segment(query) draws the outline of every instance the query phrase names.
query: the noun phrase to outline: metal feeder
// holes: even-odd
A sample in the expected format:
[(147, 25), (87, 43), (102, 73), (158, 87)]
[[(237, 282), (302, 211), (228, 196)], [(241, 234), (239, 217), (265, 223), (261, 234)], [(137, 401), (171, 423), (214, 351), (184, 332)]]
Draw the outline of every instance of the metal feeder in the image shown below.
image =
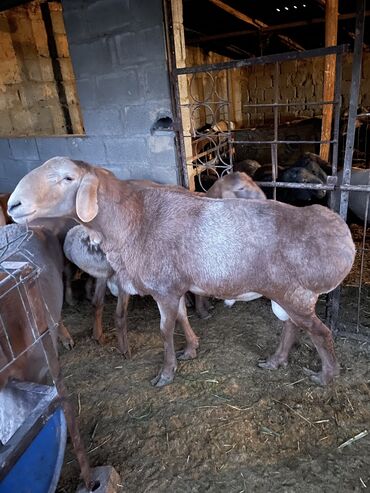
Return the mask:
[[(67, 427), (80, 468), (83, 485), (79, 486), (78, 492), (114, 493), (120, 480), (118, 475), (112, 467), (106, 466), (90, 469), (86, 453), (62, 376), (56, 348), (56, 332), (57, 322), (53, 320), (39, 288), (38, 279), (40, 268), (32, 260), (32, 255), (27, 252), (27, 241), (33, 232), (25, 229), (25, 233), (0, 248), (0, 493), (18, 492), (51, 493), (55, 491), (63, 462)], [(52, 386), (44, 384), (50, 375), (53, 382)]]

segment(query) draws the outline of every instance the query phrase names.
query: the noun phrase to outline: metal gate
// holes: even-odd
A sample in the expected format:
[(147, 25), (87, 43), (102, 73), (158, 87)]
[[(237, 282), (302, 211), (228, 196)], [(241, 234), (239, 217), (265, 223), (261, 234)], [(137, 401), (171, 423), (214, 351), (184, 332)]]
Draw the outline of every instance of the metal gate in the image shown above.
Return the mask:
[[(366, 208), (362, 238), (355, 242), (358, 252), (359, 275), (357, 282), (344, 289), (346, 293), (349, 288), (356, 289), (356, 302), (357, 306), (355, 320), (346, 321), (344, 325), (337, 322), (344, 319), (343, 314), (346, 310), (347, 296), (342, 297), (341, 305), (339, 287), (329, 295), (326, 304), (327, 323), (337, 333), (363, 340), (370, 341), (370, 266), (367, 280), (364, 276), (365, 264), (370, 263), (369, 240), (366, 236), (367, 212), (370, 193), (370, 170), (368, 183), (359, 185), (351, 184), (352, 160), (356, 131), (357, 110), (360, 84), (365, 4), (364, 0), (357, 0), (356, 36), (353, 54), (351, 90), (343, 161), (342, 182), (338, 183), (338, 158), (340, 151), (341, 90), (343, 55), (348, 52), (348, 46), (344, 45), (299, 52), (291, 52), (248, 59), (181, 68), (176, 67), (176, 63), (170, 1), (164, 1), (171, 82), (177, 116), (176, 120), (177, 140), (184, 185), (189, 187), (188, 172), (190, 168), (198, 179), (200, 188), (204, 190), (207, 174), (217, 178), (233, 170), (236, 149), (240, 146), (270, 148), (272, 181), (263, 183), (263, 187), (272, 187), (274, 199), (278, 188), (326, 191), (329, 197), (328, 206), (347, 219), (349, 193), (366, 192)], [(235, 128), (230, 117), (232, 98), (229, 75), (234, 69), (273, 65), (273, 95), (271, 103), (243, 103), (244, 108), (270, 108), (273, 124), (268, 138), (240, 138), (240, 133)], [(285, 61), (313, 59), (330, 55), (336, 56), (335, 88), (333, 101), (303, 99), (291, 103), (281, 100), (279, 88), (280, 68)], [(331, 172), (325, 184), (277, 182), (280, 147), (299, 148), (303, 146), (316, 146), (327, 143), (331, 148)], [(288, 134), (282, 135), (279, 119), (280, 111), (288, 106), (312, 107), (331, 105), (333, 109), (333, 125), (331, 140), (291, 138)], [(183, 82), (185, 76), (187, 80), (187, 102), (180, 95), (180, 77)], [(203, 77), (203, 90), (201, 94), (195, 88), (199, 76)], [(184, 131), (183, 116), (188, 115), (189, 128)]]

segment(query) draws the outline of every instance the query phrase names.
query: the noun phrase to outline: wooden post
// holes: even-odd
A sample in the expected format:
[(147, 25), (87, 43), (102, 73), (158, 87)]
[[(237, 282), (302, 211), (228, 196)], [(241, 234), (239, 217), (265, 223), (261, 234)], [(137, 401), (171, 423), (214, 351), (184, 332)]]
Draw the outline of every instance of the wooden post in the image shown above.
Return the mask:
[[(337, 44), (338, 14), (338, 0), (326, 0), (325, 27), (325, 47), (332, 46)], [(328, 55), (325, 59), (324, 86), (323, 91), (323, 101), (333, 101), (334, 97), (335, 79), (336, 55)], [(331, 134), (333, 110), (333, 105), (327, 104), (323, 106), (322, 128), (321, 133), (321, 140), (331, 140)], [(329, 160), (330, 144), (321, 144), (320, 149), (320, 157), (325, 160)]]

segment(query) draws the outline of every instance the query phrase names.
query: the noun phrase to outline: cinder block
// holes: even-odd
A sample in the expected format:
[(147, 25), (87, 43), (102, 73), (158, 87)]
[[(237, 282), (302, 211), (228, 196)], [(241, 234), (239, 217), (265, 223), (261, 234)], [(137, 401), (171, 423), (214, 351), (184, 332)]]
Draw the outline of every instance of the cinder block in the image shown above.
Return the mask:
[[(103, 76), (97, 77), (96, 81), (97, 87), (97, 100), (100, 105), (114, 105), (123, 106), (142, 102), (142, 94), (143, 92), (140, 80), (136, 71), (132, 69), (120, 72), (109, 74)], [(158, 98), (158, 93), (156, 93), (156, 97)]]
[(286, 61), (280, 64), (280, 72), (282, 75), (285, 74), (290, 74), (295, 73), (298, 69), (298, 65), (297, 60), (288, 60), (290, 61)]
[(71, 137), (67, 139), (68, 156), (74, 159), (86, 161), (92, 164), (98, 164), (98, 165), (106, 163), (106, 158), (105, 149), (104, 145), (103, 140), (98, 137), (93, 137), (71, 138)]
[(104, 141), (106, 150), (107, 162), (117, 165), (121, 163), (129, 165), (137, 164), (144, 165), (148, 165), (148, 152), (147, 143), (144, 138), (129, 139), (119, 138), (105, 138)]
[(146, 99), (151, 100), (161, 98), (169, 98), (169, 77), (166, 66), (163, 62), (163, 64), (158, 64), (155, 66), (149, 66), (145, 67), (145, 76), (144, 74), (145, 82), (145, 95)]
[[(84, 11), (84, 15), (87, 21), (88, 30), (91, 36), (100, 35), (109, 33), (117, 29), (121, 29), (125, 26), (128, 26), (132, 21), (132, 14), (130, 10), (130, 4), (129, 0), (98, 0), (94, 2), (88, 2), (87, 6)], [(139, 2), (141, 7), (142, 2)], [(132, 2), (135, 4), (138, 2)]]
[(165, 59), (165, 41), (163, 29), (162, 25), (145, 30), (141, 33), (141, 37), (140, 42), (143, 43), (143, 47), (145, 56), (148, 61), (152, 62), (156, 60), (160, 61)]
[(268, 88), (264, 90), (263, 95), (264, 93), (264, 98), (263, 98), (265, 103), (271, 103), (274, 101), (275, 93), (275, 89), (273, 88)]
[(136, 65), (138, 63), (146, 60), (146, 52), (145, 54), (146, 47), (144, 43), (143, 36), (141, 33), (128, 32), (124, 32), (114, 36), (114, 41), (116, 46), (118, 58), (118, 63), (123, 64), (127, 64), (128, 62), (132, 62)]
[(97, 107), (96, 83), (94, 77), (89, 78), (76, 79), (77, 88), (77, 92), (80, 104), (82, 109), (92, 109)]
[(148, 143), (149, 155), (149, 162), (153, 165), (158, 165), (162, 167), (173, 167), (176, 162), (175, 149), (174, 136), (172, 135), (167, 136), (159, 135), (153, 135), (147, 139)]
[(157, 101), (150, 103), (149, 102), (144, 105), (133, 105), (125, 108), (123, 117), (124, 123), (124, 132), (126, 136), (142, 135), (146, 136), (150, 135), (150, 129), (159, 116), (167, 115), (171, 115), (170, 101), (167, 100)]
[(65, 137), (43, 137), (41, 138), (36, 138), (36, 142), (39, 154), (40, 160), (43, 162), (55, 156), (69, 156), (69, 149), (67, 143), (69, 138)]
[(108, 40), (105, 38), (101, 38), (97, 40), (79, 44), (71, 45), (70, 50), (72, 61), (77, 79), (90, 75), (102, 74), (111, 72), (113, 70), (112, 65), (112, 59), (110, 46)]
[(10, 159), (11, 157), (11, 149), (9, 144), (9, 140), (5, 138), (1, 138), (0, 141), (0, 160)]
[(109, 109), (105, 110), (101, 109), (95, 110), (86, 110), (84, 113), (84, 124), (85, 130), (87, 135), (97, 136), (102, 135), (122, 135), (123, 131), (123, 123), (121, 117), (120, 111), (117, 109)]
[(253, 74), (254, 75), (249, 75), (247, 78), (247, 86), (250, 91), (254, 91), (256, 89), (257, 85), (257, 77)]
[(165, 184), (180, 184), (180, 176), (179, 171), (176, 166), (176, 162), (172, 167), (167, 167), (153, 166), (150, 170), (148, 178), (154, 181)]
[(134, 174), (134, 170), (138, 167), (137, 166), (133, 167), (123, 163), (115, 165), (110, 164), (106, 164), (104, 167), (108, 169), (115, 174), (116, 177), (123, 180), (134, 179), (136, 178)]
[(131, 3), (131, 13), (136, 23), (143, 27), (147, 27), (151, 26), (160, 25), (163, 23), (163, 13), (162, 4), (161, 0), (145, 0), (140, 2), (136, 1)]
[(39, 156), (37, 147), (36, 142), (34, 138), (14, 138), (9, 140), (12, 156), (14, 159), (27, 160), (39, 160)]
[(0, 164), (0, 193), (7, 193), (12, 192), (20, 180), (24, 175), (28, 173), (28, 169), (26, 165), (24, 165), (22, 161), (18, 162), (15, 160), (1, 159)]
[(272, 83), (272, 79), (271, 75), (264, 75), (263, 77), (257, 78), (257, 87), (260, 89), (265, 89), (272, 88), (273, 84)]
[(64, 11), (63, 12), (64, 22), (68, 40), (70, 45), (76, 43), (82, 42), (87, 40), (90, 36), (87, 26), (87, 21), (85, 15), (80, 15), (80, 12), (65, 7), (65, 1), (63, 0)]

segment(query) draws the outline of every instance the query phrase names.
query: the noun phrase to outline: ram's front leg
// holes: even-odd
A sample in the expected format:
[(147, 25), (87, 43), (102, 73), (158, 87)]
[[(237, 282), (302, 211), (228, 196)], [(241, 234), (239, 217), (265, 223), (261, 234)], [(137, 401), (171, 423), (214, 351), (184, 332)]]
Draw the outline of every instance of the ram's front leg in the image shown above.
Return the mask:
[(174, 333), (175, 325), (179, 309), (180, 298), (174, 297), (165, 299), (156, 300), (161, 315), (160, 326), (161, 336), (164, 343), (164, 364), (158, 375), (151, 382), (153, 386), (161, 387), (173, 381), (177, 366), (174, 344)]

